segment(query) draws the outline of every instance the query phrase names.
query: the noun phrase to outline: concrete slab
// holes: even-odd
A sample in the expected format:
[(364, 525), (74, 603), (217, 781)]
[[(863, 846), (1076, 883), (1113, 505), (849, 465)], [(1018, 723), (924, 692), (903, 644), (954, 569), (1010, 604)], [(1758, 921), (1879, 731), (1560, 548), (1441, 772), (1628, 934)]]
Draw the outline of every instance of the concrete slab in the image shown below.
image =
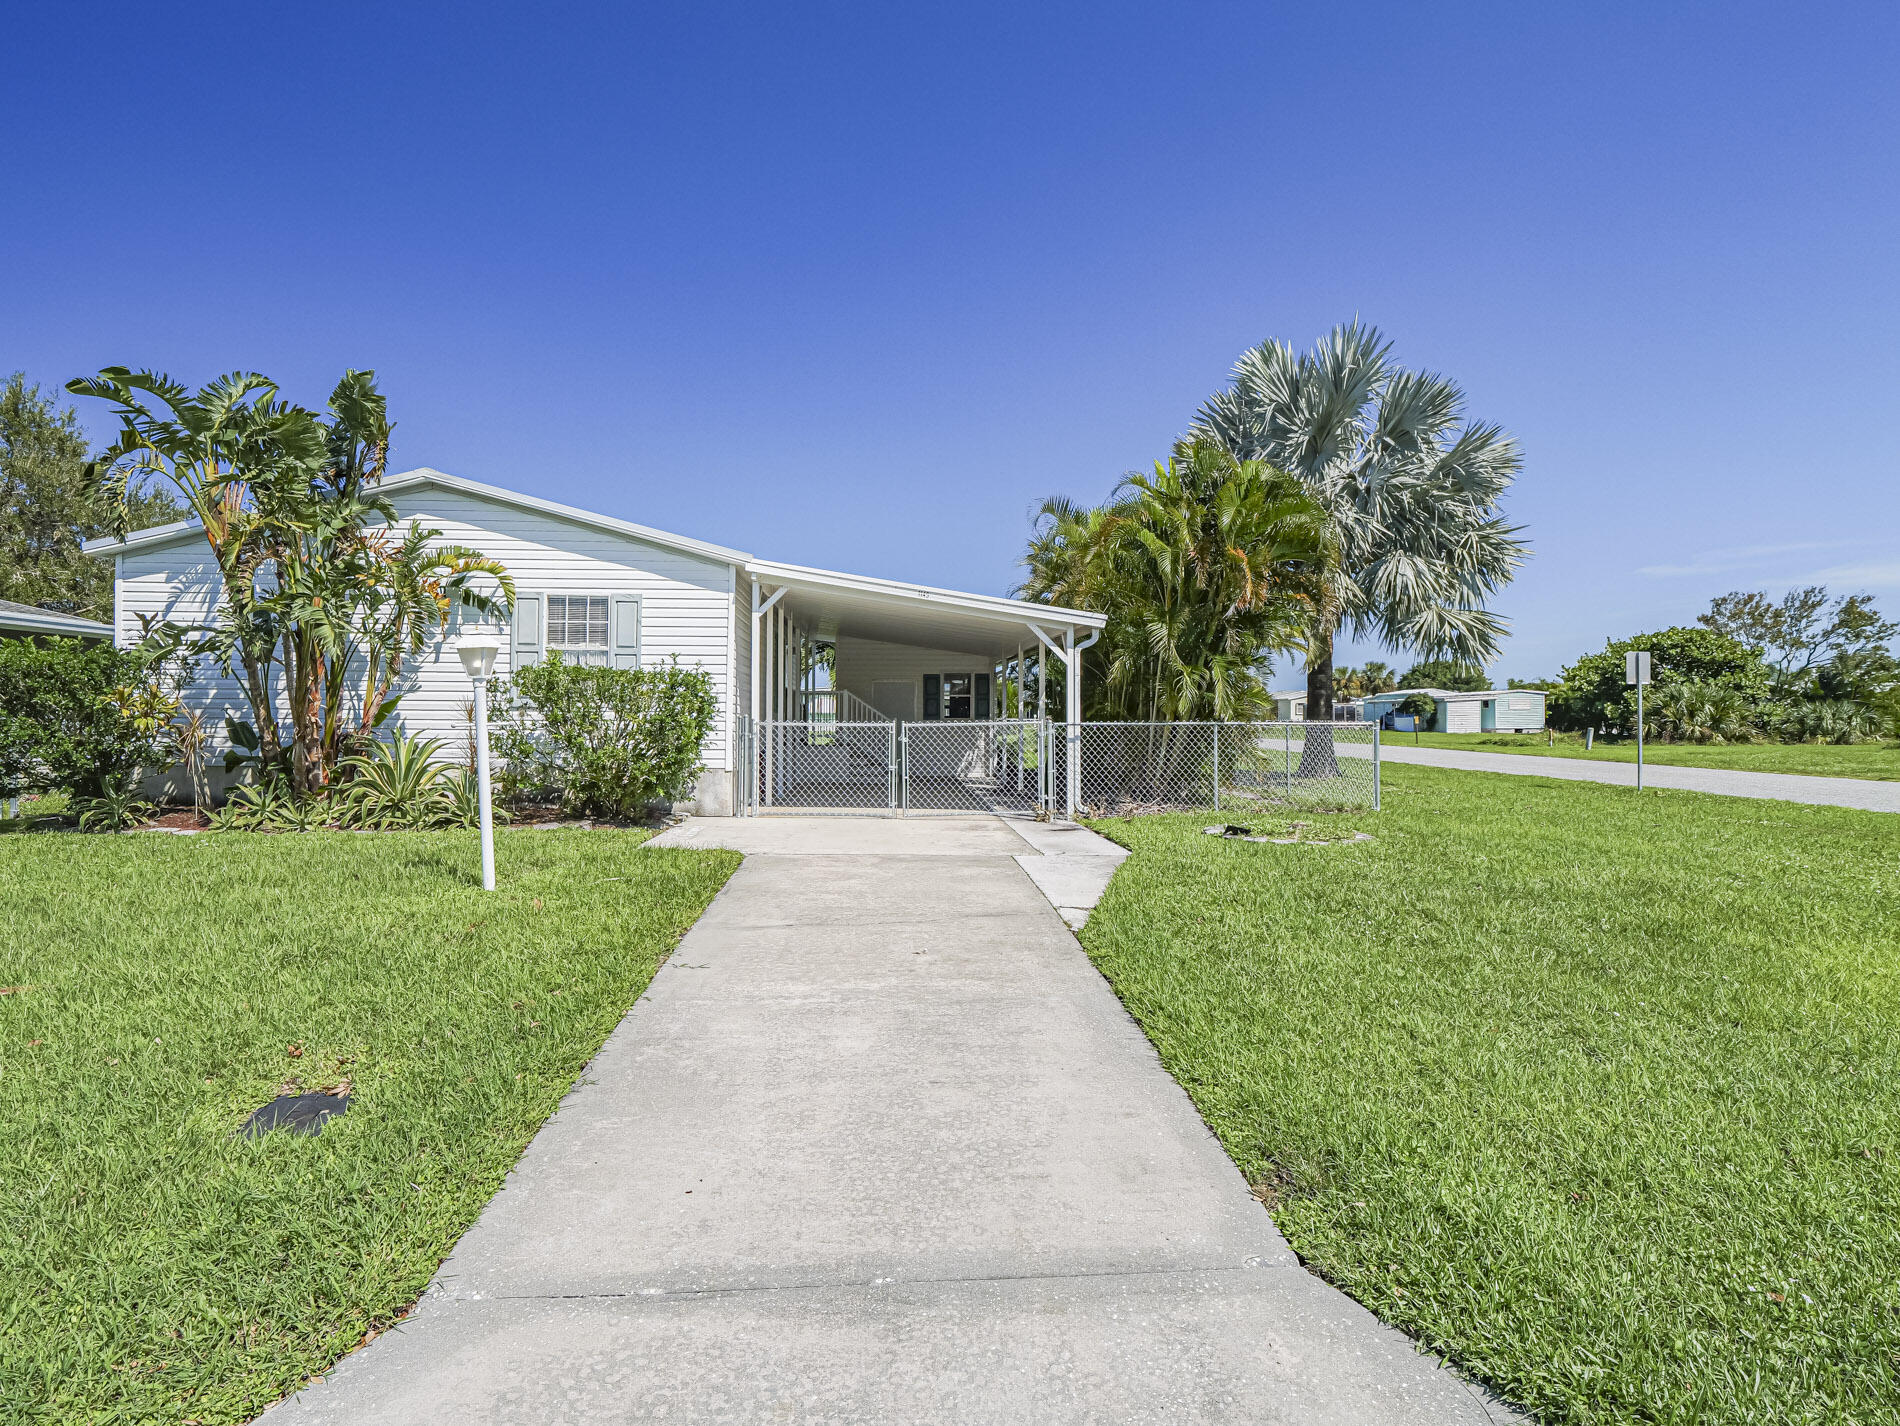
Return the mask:
[(1476, 1426), (1498, 1420), (1482, 1396), (1418, 1356), (1395, 1334), (1372, 1331), (1314, 1278), (1239, 1267), (1222, 1272), (810, 1287), (790, 1291), (620, 1298), (585, 1297), (435, 1304), (337, 1370), (330, 1390), (306, 1393), (282, 1419), (347, 1426), (413, 1426), (417, 1423), (783, 1423), (792, 1426), (892, 1426), (896, 1423), (982, 1423), (987, 1426), (1082, 1422), (1135, 1426), (1228, 1423), (1238, 1426), (1362, 1426), (1380, 1421), (1420, 1426)]
[(1100, 899), (1119, 864), (1129, 855), (1125, 848), (1076, 823), (1012, 820), (1010, 826), (1034, 848), (1034, 854), (1017, 856), (1020, 865), (1072, 929), (1080, 929)]
[[(266, 1418), (276, 1426), (298, 1423), (761, 1422), (1240, 1422), (1465, 1423), (1495, 1419), (1480, 1395), (1304, 1269), (1018, 860), (1113, 862), (1103, 853), (1035, 855), (1003, 824), (758, 822), (707, 831), (751, 850), (743, 866), (661, 971), (446, 1264), (416, 1314)], [(887, 855), (845, 850), (863, 844), (896, 845)]]
[(887, 856), (1008, 855), (1024, 851), (1024, 843), (1006, 820), (991, 816), (929, 816), (893, 817), (809, 815), (781, 815), (738, 818), (690, 817), (651, 840), (650, 845), (729, 848), (748, 854), (784, 854), (804, 856), (823, 854)]

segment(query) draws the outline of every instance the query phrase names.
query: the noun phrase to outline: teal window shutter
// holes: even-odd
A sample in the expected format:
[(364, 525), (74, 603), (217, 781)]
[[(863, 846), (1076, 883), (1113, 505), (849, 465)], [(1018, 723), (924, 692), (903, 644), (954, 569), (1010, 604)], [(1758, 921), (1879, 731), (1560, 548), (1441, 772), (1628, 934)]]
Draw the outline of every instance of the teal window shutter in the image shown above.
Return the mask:
[(991, 716), (990, 710), (991, 688), (991, 675), (986, 672), (980, 672), (975, 675), (974, 690), (974, 718), (978, 720), (988, 720)]
[(611, 627), (612, 667), (635, 670), (640, 667), (640, 630), (641, 600), (637, 595), (617, 594), (612, 597), (613, 609)]
[(927, 721), (941, 720), (942, 715), (942, 682), (941, 675), (927, 674), (923, 676), (923, 718)]
[(540, 663), (545, 651), (545, 595), (538, 593), (517, 594), (513, 611), (510, 672)]

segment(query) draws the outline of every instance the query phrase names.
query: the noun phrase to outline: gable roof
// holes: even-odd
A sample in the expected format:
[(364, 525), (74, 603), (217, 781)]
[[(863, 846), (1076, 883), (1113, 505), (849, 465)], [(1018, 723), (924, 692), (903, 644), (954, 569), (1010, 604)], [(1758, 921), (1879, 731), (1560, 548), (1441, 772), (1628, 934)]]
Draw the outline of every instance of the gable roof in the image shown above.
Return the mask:
[[(382, 493), (393, 494), (424, 487), (433, 487), (540, 514), (728, 564), (773, 585), (796, 585), (829, 591), (836, 598), (854, 598), (861, 603), (881, 599), (917, 606), (935, 606), (990, 620), (1033, 621), (1057, 627), (1101, 628), (1107, 616), (1004, 598), (761, 560), (745, 552), (422, 467), (386, 478), (379, 487)], [(124, 539), (106, 537), (85, 542), (84, 551), (101, 557), (161, 546), (177, 540), (200, 537), (202, 525), (195, 518), (131, 533)]]
[(0, 630), (23, 633), (63, 635), (107, 639), (113, 636), (112, 627), (108, 624), (73, 615), (65, 614), (7, 600), (0, 600)]
[[(430, 486), (546, 515), (728, 563), (741, 564), (751, 558), (745, 552), (569, 506), (442, 472), (426, 466), (387, 477), (378, 488), (380, 493), (390, 494)], [(130, 533), (124, 540), (109, 536), (87, 541), (81, 548), (90, 555), (115, 555), (160, 545), (202, 532), (201, 523), (194, 518)]]

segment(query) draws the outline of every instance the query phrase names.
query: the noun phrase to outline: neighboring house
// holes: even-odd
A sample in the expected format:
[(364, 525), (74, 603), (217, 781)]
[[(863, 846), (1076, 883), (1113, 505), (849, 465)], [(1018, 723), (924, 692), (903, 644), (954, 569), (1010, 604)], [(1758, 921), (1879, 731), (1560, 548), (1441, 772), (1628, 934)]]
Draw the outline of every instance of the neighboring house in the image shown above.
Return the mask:
[(112, 625), (66, 614), (57, 613), (12, 601), (0, 600), (0, 638), (28, 638), (37, 636), (74, 637), (86, 640), (109, 640), (115, 635)]
[[(747, 553), (425, 469), (390, 477), (380, 485), (402, 520), (441, 530), (443, 542), (472, 546), (506, 565), (517, 587), (510, 639), (495, 672), (502, 676), (555, 650), (570, 658), (632, 668), (678, 660), (711, 675), (719, 715), (701, 754), (706, 769), (694, 799), (700, 812), (726, 815), (736, 807), (738, 720), (830, 717), (838, 701), (849, 718), (946, 720), (1000, 717), (1003, 671), (1043, 652), (1072, 662), (1106, 622), (1103, 615), (760, 560)], [(141, 637), (140, 615), (188, 624), (209, 619), (221, 589), (215, 561), (195, 521), (87, 543), (88, 552), (115, 559), (115, 638), (124, 646)], [(398, 720), (409, 734), (439, 737), (457, 751), (467, 744), (470, 687), (452, 647), (455, 629), (406, 667)], [(215, 717), (248, 717), (248, 703), (234, 682), (208, 670), (186, 693)], [(849, 698), (821, 693), (807, 653), (818, 642), (836, 647), (834, 686)], [(1070, 721), (1079, 717), (1079, 678), (1070, 678)]]
[(1458, 733), (1544, 731), (1545, 721), (1545, 694), (1537, 690), (1491, 690), (1471, 692), (1436, 689), (1402, 689), (1364, 699), (1364, 718), (1389, 725), (1394, 710), (1408, 698), (1420, 693), (1434, 700), (1437, 709), (1427, 731)]
[[(1304, 721), (1307, 698), (1306, 690), (1302, 688), (1295, 690), (1272, 691), (1269, 695), (1274, 705), (1274, 718), (1279, 721)], [(1361, 705), (1351, 700), (1335, 699), (1333, 717), (1334, 722), (1348, 722), (1359, 721), (1362, 716)]]

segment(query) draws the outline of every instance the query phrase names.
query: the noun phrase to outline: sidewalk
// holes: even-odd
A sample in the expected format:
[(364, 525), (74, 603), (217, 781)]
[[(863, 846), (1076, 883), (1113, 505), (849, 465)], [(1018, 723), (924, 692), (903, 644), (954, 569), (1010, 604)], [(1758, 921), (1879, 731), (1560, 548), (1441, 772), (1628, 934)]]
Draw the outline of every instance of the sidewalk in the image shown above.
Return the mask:
[(454, 1254), (414, 1316), (266, 1417), (274, 1425), (552, 1422), (991, 1423), (1285, 1423), (1419, 1426), (1512, 1418), (1303, 1268), (1018, 859), (1037, 852), (1002, 820), (759, 819), (687, 822), (666, 840), (741, 847), (748, 859), (653, 982)]

